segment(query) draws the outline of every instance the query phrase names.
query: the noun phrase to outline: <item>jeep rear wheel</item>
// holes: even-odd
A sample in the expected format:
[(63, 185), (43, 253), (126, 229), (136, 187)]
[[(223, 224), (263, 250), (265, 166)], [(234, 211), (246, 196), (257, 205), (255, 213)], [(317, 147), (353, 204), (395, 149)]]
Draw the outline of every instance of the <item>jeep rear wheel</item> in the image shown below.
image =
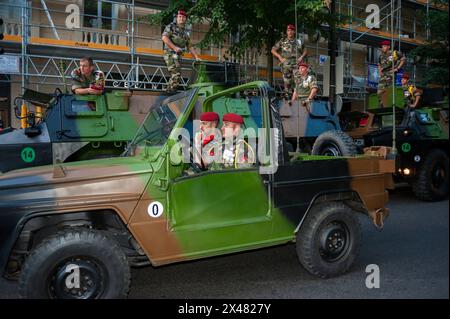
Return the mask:
[(123, 298), (127, 296), (130, 284), (130, 270), (126, 256), (118, 244), (113, 240), (96, 230), (80, 228), (71, 228), (62, 231), (46, 239), (34, 249), (26, 260), (19, 281), (19, 295), (23, 298), (53, 298), (76, 299), (99, 298)]
[(308, 272), (319, 277), (324, 278), (337, 276), (343, 274), (351, 267), (359, 252), (361, 241), (361, 225), (356, 215), (357, 213), (342, 203), (336, 202), (324, 203), (314, 206), (309, 213), (297, 234), (296, 247), (298, 257), (300, 262)]
[(425, 201), (436, 201), (445, 199), (448, 195), (449, 189), (449, 159), (446, 153), (439, 149), (433, 149), (426, 157), (422, 164), (419, 168), (414, 181), (412, 184), (414, 194), (418, 198)]
[(352, 156), (357, 154), (357, 149), (355, 144), (353, 140), (350, 136), (343, 132), (338, 130), (333, 130), (325, 132), (318, 136), (313, 146), (312, 151), (313, 156), (314, 155), (339, 156)]

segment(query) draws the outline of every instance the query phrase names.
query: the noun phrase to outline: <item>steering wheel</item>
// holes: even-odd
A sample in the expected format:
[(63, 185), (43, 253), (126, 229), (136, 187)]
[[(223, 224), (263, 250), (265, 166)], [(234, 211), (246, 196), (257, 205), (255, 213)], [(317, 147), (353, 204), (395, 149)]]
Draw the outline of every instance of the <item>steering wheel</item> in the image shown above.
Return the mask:
[(198, 155), (198, 158), (202, 158), (197, 149), (195, 149), (194, 145), (191, 145), (191, 142), (186, 137), (181, 134), (178, 137), (179, 142), (183, 145), (183, 148), (188, 147), (190, 156), (189, 161), (189, 165), (195, 173), (199, 173), (203, 171), (205, 171), (204, 170), (200, 164), (195, 162), (194, 160), (195, 156), (195, 154)]

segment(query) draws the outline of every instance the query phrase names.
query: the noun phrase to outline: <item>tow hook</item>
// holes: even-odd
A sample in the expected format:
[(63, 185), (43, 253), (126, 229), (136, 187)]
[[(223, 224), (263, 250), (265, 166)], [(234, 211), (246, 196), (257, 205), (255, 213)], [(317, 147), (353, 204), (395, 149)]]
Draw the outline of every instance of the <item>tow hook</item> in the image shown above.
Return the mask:
[(389, 209), (385, 208), (381, 208), (367, 212), (372, 220), (375, 227), (381, 230), (384, 226), (384, 220), (388, 217), (389, 213)]

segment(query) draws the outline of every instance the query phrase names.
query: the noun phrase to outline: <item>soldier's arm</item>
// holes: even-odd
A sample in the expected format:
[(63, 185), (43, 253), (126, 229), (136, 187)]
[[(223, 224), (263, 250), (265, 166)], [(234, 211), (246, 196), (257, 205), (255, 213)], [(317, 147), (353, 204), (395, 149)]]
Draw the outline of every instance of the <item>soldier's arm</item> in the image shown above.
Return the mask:
[(309, 101), (313, 100), (316, 95), (317, 95), (318, 89), (317, 87), (313, 87), (310, 92), (309, 97), (308, 95), (308, 100), (311, 100)]
[(402, 55), (401, 57), (398, 65), (394, 70), (396, 72), (400, 69), (401, 69), (403, 65), (404, 65), (406, 60), (405, 56)]
[(308, 52), (307, 51), (306, 47), (304, 47), (302, 52), (303, 52), (301, 56), (299, 57), (298, 62), (302, 62), (305, 57), (306, 57)]
[(183, 50), (182, 49), (174, 45), (173, 43), (168, 36), (164, 35), (162, 36), (162, 40), (169, 48), (177, 53), (179, 53)]
[(378, 64), (377, 64), (380, 77), (383, 73), (381, 63), (381, 55), (378, 60)]
[(91, 94), (90, 91), (92, 89), (88, 88), (83, 88), (79, 87), (75, 88), (72, 87), (72, 90), (74, 94), (83, 95), (87, 94)]
[(308, 100), (312, 101), (317, 94), (318, 90), (317, 79), (313, 76), (311, 77), (313, 77), (311, 81), (310, 88), (310, 93), (308, 97)]
[(415, 96), (414, 104), (410, 107), (415, 108), (418, 106), (418, 105), (421, 99), (421, 90), (420, 90), (416, 88), (414, 90), (414, 98)]
[(103, 93), (105, 85), (105, 79), (104, 74), (102, 71), (98, 70), (95, 74), (95, 83), (92, 83), (90, 86), (91, 91), (90, 94), (99, 95), (100, 95)]
[(193, 55), (196, 60), (200, 60), (200, 59), (194, 48), (195, 47), (189, 47), (189, 50), (192, 55)]
[(280, 48), (280, 42), (278, 42), (272, 47), (271, 51), (272, 55), (276, 57), (280, 62), (284, 62), (285, 59), (281, 56), (278, 52)]

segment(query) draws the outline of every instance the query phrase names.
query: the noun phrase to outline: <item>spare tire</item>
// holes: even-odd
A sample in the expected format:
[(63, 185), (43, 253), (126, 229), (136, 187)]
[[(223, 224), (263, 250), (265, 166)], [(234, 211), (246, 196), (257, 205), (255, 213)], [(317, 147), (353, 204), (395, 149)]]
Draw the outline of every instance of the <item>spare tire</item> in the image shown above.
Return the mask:
[(357, 148), (352, 138), (348, 135), (342, 131), (338, 130), (330, 130), (332, 131), (327, 131), (318, 136), (314, 144), (312, 150), (312, 155), (342, 156), (353, 156), (357, 154)]

